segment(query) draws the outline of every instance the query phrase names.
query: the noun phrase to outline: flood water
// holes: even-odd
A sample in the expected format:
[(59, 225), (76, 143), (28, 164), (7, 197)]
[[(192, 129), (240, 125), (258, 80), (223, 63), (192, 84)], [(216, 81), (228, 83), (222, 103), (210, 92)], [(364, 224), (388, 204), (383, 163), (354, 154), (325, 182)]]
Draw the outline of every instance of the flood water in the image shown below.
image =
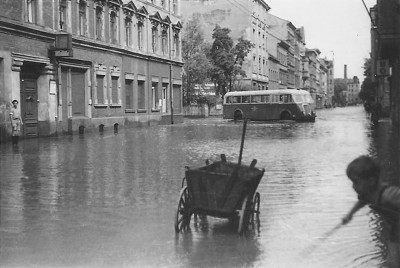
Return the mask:
[(242, 162), (249, 164), (253, 158), (258, 160), (257, 167), (267, 170), (258, 188), (261, 198), (260, 229), (238, 236), (226, 219), (210, 218), (195, 227), (192, 222), (190, 232), (176, 235), (174, 229), (174, 219), (185, 166), (203, 167), (205, 159), (216, 160), (223, 152), (229, 161), (238, 161), (242, 124), (216, 118), (193, 120), (186, 120), (184, 124), (120, 130), (117, 135), (110, 130), (101, 135), (96, 133), (21, 141), (18, 149), (13, 149), (11, 144), (0, 144), (0, 267), (386, 267), (386, 230), (379, 217), (368, 207), (363, 208), (348, 225), (341, 228), (325, 239), (320, 239), (335, 226), (356, 200), (356, 196), (345, 174), (345, 168), (350, 161), (361, 154), (377, 155), (384, 167), (383, 178), (388, 181), (398, 176), (398, 140), (392, 135), (389, 122), (382, 122), (378, 128), (372, 128), (361, 106), (318, 111), (316, 123), (248, 123)]

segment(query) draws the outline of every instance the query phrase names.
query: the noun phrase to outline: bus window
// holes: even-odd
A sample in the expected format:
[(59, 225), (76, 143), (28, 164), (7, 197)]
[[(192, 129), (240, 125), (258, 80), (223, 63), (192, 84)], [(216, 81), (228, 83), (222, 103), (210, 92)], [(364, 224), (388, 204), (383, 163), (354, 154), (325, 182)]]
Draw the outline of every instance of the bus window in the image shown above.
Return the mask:
[(232, 96), (231, 104), (232, 103), (241, 103), (241, 96)]
[(251, 103), (260, 103), (261, 101), (261, 96), (257, 95), (255, 96), (251, 96)]
[(269, 101), (269, 95), (262, 95), (261, 98), (261, 102), (264, 103), (268, 103)]
[(292, 101), (291, 95), (289, 94), (283, 94), (285, 95), (280, 95), (280, 101), (284, 103), (291, 103)]
[(250, 96), (242, 96), (242, 103), (250, 103)]
[(284, 95), (279, 95), (279, 102), (282, 102), (280, 103), (284, 102)]
[(232, 97), (228, 96), (225, 101), (225, 103), (228, 103), (226, 104), (231, 103), (231, 98)]
[(272, 95), (272, 103), (278, 103), (279, 101), (279, 95)]

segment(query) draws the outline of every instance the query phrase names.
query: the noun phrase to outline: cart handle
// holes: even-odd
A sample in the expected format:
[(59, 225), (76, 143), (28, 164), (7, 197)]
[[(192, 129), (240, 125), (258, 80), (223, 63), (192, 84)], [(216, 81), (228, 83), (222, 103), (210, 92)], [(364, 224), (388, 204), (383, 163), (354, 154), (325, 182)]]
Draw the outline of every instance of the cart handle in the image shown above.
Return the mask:
[(245, 135), (246, 131), (247, 123), (248, 120), (246, 118), (244, 121), (242, 133), (241, 142), (240, 151), (239, 155), (238, 166), (240, 166), (241, 165), (243, 149), (244, 145)]

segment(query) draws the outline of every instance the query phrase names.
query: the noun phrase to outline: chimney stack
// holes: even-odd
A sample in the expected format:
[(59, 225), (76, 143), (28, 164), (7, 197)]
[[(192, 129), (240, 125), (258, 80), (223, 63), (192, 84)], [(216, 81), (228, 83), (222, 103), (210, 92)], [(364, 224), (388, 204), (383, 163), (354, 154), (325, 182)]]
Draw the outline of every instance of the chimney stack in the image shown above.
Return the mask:
[(347, 66), (345, 63), (344, 68), (344, 79), (347, 80)]

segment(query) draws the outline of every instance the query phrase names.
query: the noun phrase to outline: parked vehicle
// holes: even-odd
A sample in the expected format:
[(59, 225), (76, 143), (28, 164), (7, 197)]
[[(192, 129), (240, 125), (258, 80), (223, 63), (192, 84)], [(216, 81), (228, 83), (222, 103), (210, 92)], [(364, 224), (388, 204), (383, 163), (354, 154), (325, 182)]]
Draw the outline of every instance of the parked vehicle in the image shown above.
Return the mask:
[(223, 105), (223, 118), (237, 120), (248, 119), (256, 121), (280, 120), (315, 121), (316, 114), (314, 102), (309, 92), (304, 90), (288, 89), (281, 89), (277, 90), (243, 91), (229, 92), (225, 94)]

